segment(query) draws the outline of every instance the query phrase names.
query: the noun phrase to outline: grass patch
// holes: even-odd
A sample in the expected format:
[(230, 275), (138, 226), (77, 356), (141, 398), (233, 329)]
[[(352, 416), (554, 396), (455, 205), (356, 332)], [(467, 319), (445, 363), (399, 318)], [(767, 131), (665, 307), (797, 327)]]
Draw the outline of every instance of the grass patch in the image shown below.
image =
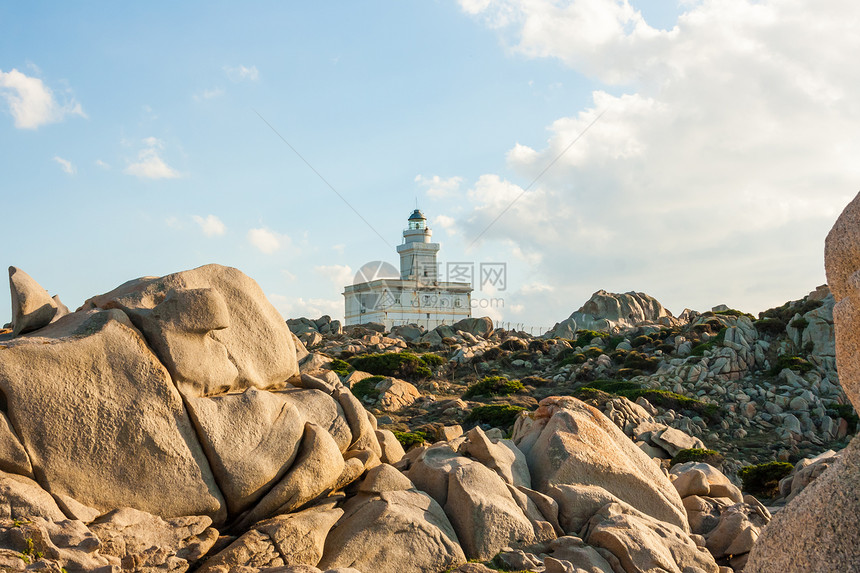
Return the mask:
[(690, 462), (699, 462), (706, 463), (714, 467), (719, 468), (725, 459), (724, 456), (716, 451), (702, 448), (692, 448), (690, 449), (682, 449), (671, 459), (671, 465)]
[(624, 392), (641, 389), (641, 385), (633, 382), (622, 380), (597, 380), (592, 382), (587, 383), (583, 388), (590, 388), (613, 394), (620, 394)]
[(623, 368), (634, 370), (639, 370), (643, 372), (653, 373), (658, 369), (660, 361), (659, 359), (637, 351), (629, 351), (624, 359)]
[(376, 400), (381, 392), (374, 387), (386, 377), (382, 376), (371, 376), (360, 381), (352, 385), (351, 392), (360, 400), (365, 401)]
[(778, 375), (782, 370), (786, 368), (802, 374), (808, 372), (814, 368), (814, 366), (802, 357), (796, 356), (782, 355), (777, 358), (776, 362), (770, 371), (770, 375)]
[(486, 376), (480, 381), (470, 385), (462, 396), (465, 400), (475, 396), (507, 396), (525, 390), (523, 384), (518, 380), (510, 380), (503, 376)]
[(355, 370), (349, 363), (343, 360), (339, 359), (333, 359), (330, 364), (331, 370), (337, 374), (342, 377), (348, 376), (351, 372)]
[(412, 381), (433, 376), (432, 372), (420, 358), (414, 354), (406, 352), (394, 353), (371, 354), (351, 359), (351, 365), (356, 369), (376, 375), (390, 376)]
[(766, 334), (773, 336), (777, 336), (785, 332), (786, 322), (774, 317), (768, 317), (754, 322), (753, 324), (759, 333)]
[(590, 343), (592, 339), (597, 338), (605, 339), (604, 341), (610, 337), (609, 333), (585, 329), (581, 329), (576, 331), (577, 336), (576, 340), (570, 342), (575, 347), (583, 347)]
[(428, 353), (420, 356), (420, 360), (424, 363), (424, 365), (431, 369), (437, 368), (448, 361), (444, 358), (434, 353)]
[(745, 316), (752, 320), (756, 320), (754, 316), (748, 313), (743, 312), (735, 309), (729, 309), (721, 311), (714, 311), (714, 314), (718, 315), (740, 317)]
[(406, 452), (412, 447), (416, 445), (421, 445), (425, 442), (430, 442), (429, 437), (427, 433), (422, 431), (406, 432), (393, 431), (393, 433)]
[(788, 475), (793, 470), (793, 465), (786, 462), (773, 461), (771, 462), (743, 467), (738, 471), (738, 475), (743, 483), (743, 490), (754, 495), (761, 495), (773, 498), (779, 494), (779, 490), (778, 485), (780, 480)]
[(634, 402), (640, 397), (644, 397), (652, 404), (663, 409), (684, 410), (689, 410), (711, 421), (719, 421), (719, 406), (715, 404), (710, 404), (669, 391), (649, 388), (643, 388), (640, 384), (625, 380), (598, 380), (584, 385), (580, 390), (590, 389), (625, 397)]
[(491, 426), (506, 429), (514, 423), (520, 412), (527, 411), (524, 407), (505, 404), (493, 404), (474, 408), (468, 415), (465, 421), (471, 423), (489, 424)]
[(572, 364), (576, 365), (586, 363), (587, 359), (585, 355), (581, 353), (577, 353), (566, 358), (559, 363), (557, 367), (563, 367)]
[(759, 313), (759, 319), (775, 319), (779, 320), (785, 324), (789, 322), (795, 314), (803, 315), (823, 305), (822, 301), (813, 301), (806, 298), (797, 302), (790, 301), (783, 304), (782, 306), (770, 309)]
[(790, 326), (798, 330), (803, 330), (809, 325), (809, 321), (802, 317), (795, 319), (790, 322)]

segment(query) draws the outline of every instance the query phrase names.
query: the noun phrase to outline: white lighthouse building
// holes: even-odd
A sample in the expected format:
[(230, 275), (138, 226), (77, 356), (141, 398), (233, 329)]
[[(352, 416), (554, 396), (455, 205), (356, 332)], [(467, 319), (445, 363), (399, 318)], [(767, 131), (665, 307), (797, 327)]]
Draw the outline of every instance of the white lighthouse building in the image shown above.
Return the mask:
[(416, 324), (431, 329), (444, 324), (450, 324), (471, 316), (471, 284), (463, 282), (439, 282), (439, 269), (436, 256), (441, 245), (431, 242), (432, 231), (426, 226), (426, 218), (417, 208), (408, 219), (408, 227), (403, 232), (403, 243), (395, 248), (400, 256), (400, 278), (378, 278), (346, 286), (343, 293), (345, 300), (345, 324), (350, 325), (376, 322), (384, 324), (387, 330), (397, 325)]

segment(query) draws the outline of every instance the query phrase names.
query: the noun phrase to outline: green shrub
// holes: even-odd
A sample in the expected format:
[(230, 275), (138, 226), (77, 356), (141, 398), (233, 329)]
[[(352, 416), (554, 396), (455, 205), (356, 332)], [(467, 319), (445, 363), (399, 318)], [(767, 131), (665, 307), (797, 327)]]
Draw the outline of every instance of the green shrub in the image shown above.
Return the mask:
[(671, 459), (671, 465), (690, 462), (701, 462), (706, 463), (714, 467), (719, 468), (725, 459), (723, 455), (713, 450), (698, 448), (692, 448), (690, 449), (682, 449)]
[(430, 442), (429, 437), (427, 433), (422, 431), (406, 432), (393, 431), (393, 433), (402, 446), (407, 452), (412, 446), (421, 445), (425, 442)]
[(613, 350), (624, 340), (624, 336), (614, 336), (604, 339), (605, 345), (606, 350)]
[(520, 412), (526, 411), (526, 408), (507, 404), (493, 404), (474, 408), (468, 415), (465, 421), (469, 423), (473, 422), (483, 424), (488, 424), (491, 426), (505, 429), (511, 426), (515, 421)]
[(641, 385), (633, 382), (622, 380), (595, 380), (584, 385), (584, 388), (590, 388), (613, 394), (620, 394), (628, 391), (641, 389)]
[(852, 435), (857, 432), (858, 423), (860, 419), (851, 404), (840, 404), (833, 407), (838, 417), (845, 419), (848, 424), (848, 434)]
[(728, 309), (723, 311), (715, 311), (714, 314), (718, 315), (729, 316), (733, 316), (737, 317), (746, 316), (752, 320), (756, 320), (754, 316), (748, 313), (743, 312), (735, 309)]
[(805, 373), (813, 369), (813, 365), (803, 358), (798, 356), (781, 355), (777, 359), (770, 371), (771, 375), (776, 375), (784, 369), (786, 368), (801, 373)]
[(670, 354), (674, 352), (675, 350), (675, 346), (670, 344), (661, 344), (656, 348), (659, 350), (664, 354)]
[(641, 335), (633, 339), (630, 344), (633, 348), (637, 348), (645, 345), (653, 343), (653, 339), (649, 336), (645, 335)]
[(773, 336), (777, 336), (785, 332), (786, 323), (778, 318), (768, 317), (754, 322), (753, 324), (758, 332)]
[(374, 387), (386, 377), (382, 376), (370, 376), (352, 385), (351, 392), (360, 400), (374, 400), (379, 396), (380, 392)]
[(804, 330), (808, 326), (809, 322), (806, 318), (801, 317), (796, 319), (795, 319), (790, 322), (790, 326), (798, 330)]
[(611, 360), (615, 362), (623, 363), (626, 358), (628, 351), (619, 349), (616, 349), (609, 354)]
[(691, 353), (694, 356), (703, 356), (705, 351), (712, 350), (717, 346), (722, 344), (725, 338), (727, 328), (722, 328), (715, 337), (703, 343), (697, 345), (692, 348)]
[(814, 301), (806, 298), (796, 303), (791, 301), (786, 303), (779, 307), (773, 308), (759, 313), (759, 319), (775, 319), (780, 320), (785, 325), (796, 314), (803, 315), (823, 305), (822, 301)]
[(383, 376), (390, 376), (410, 380), (415, 380), (432, 376), (432, 372), (419, 357), (414, 354), (406, 352), (396, 353), (372, 354), (353, 358), (350, 363), (355, 369)]
[(330, 364), (330, 369), (334, 372), (340, 376), (344, 377), (349, 375), (354, 369), (349, 363), (343, 360), (339, 359), (333, 359)]
[(487, 396), (507, 396), (524, 390), (525, 388), (519, 380), (510, 380), (503, 376), (486, 376), (480, 381), (470, 385), (462, 396), (465, 399), (480, 395)]
[(420, 359), (428, 368), (432, 369), (437, 368), (448, 361), (446, 359), (436, 354), (430, 353), (420, 355)]
[(623, 364), (625, 368), (635, 369), (651, 373), (655, 372), (659, 366), (660, 360), (655, 357), (649, 356), (643, 353), (635, 351), (631, 351), (626, 356)]
[(584, 329), (576, 330), (577, 339), (571, 342), (574, 347), (583, 347), (590, 343), (592, 339), (596, 338), (607, 339), (611, 337), (608, 333), (597, 331)]
[(793, 470), (793, 465), (786, 462), (773, 461), (771, 462), (743, 467), (738, 472), (738, 477), (740, 477), (743, 483), (743, 490), (754, 495), (761, 495), (769, 497), (775, 497), (779, 492), (778, 485), (780, 480), (788, 475)]
[(637, 376), (643, 375), (644, 373), (641, 369), (623, 367), (618, 369), (616, 373), (617, 376), (624, 379), (628, 379)]
[(566, 366), (572, 364), (580, 364), (584, 363), (588, 360), (585, 355), (581, 353), (577, 353), (561, 361), (558, 366), (561, 367)]
[(586, 358), (596, 358), (604, 353), (602, 349), (597, 347), (587, 347), (583, 352)]

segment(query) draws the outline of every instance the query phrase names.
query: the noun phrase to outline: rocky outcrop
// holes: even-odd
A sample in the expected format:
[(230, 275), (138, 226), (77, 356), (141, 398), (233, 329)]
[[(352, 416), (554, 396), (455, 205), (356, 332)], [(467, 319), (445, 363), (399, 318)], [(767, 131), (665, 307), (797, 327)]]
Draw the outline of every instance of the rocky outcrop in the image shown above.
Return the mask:
[(658, 323), (671, 324), (673, 316), (656, 299), (644, 293), (631, 292), (620, 294), (599, 290), (578, 310), (569, 317), (578, 328), (600, 331), (611, 332), (621, 328), (629, 328), (645, 323), (653, 324)]
[[(24, 333), (33, 331), (48, 325), (58, 313), (59, 308), (57, 303), (30, 275), (15, 267), (9, 267), (9, 280), (12, 302), (12, 323), (13, 335), (17, 336)], [(65, 309), (66, 314), (69, 309)]]

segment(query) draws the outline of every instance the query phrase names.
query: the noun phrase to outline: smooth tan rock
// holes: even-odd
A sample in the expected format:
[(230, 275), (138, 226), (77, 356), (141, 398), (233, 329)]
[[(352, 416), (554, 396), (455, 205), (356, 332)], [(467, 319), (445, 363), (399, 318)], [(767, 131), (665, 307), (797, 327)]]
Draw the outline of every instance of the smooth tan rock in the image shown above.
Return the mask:
[(743, 554), (749, 552), (758, 538), (762, 529), (767, 523), (754, 509), (744, 504), (736, 504), (725, 509), (721, 513), (719, 522), (716, 527), (705, 535), (707, 548), (716, 558)]
[(314, 423), (325, 429), (333, 438), (342, 452), (346, 451), (352, 443), (352, 432), (340, 404), (329, 393), (316, 389), (290, 388), (285, 390), (273, 392), (281, 398), (294, 404), (299, 412), (309, 421)]
[(344, 508), (345, 514), (326, 539), (324, 556), (318, 566), (322, 568), (354, 567), (360, 571), (396, 571), (400, 573), (423, 573), (429, 571), (443, 571), (467, 561), (455, 533), (443, 510), (432, 498), (421, 491), (386, 491), (378, 495), (361, 494), (351, 499)]
[(527, 463), (525, 456), (514, 444), (511, 440), (500, 440), (495, 443), (488, 438), (481, 428), (476, 426), (466, 434), (466, 441), (458, 448), (459, 452), (475, 459), (498, 474), (510, 485), (531, 488), (531, 480)]
[(121, 558), (124, 568), (139, 570), (146, 568), (187, 567), (205, 555), (218, 539), (219, 532), (211, 527), (212, 522), (210, 518), (203, 516), (191, 516), (172, 518), (165, 520), (157, 516), (129, 508), (121, 508), (105, 514), (89, 525), (90, 531), (97, 536), (101, 543), (99, 550), (101, 554)]
[(377, 402), (378, 407), (384, 411), (391, 412), (397, 411), (414, 403), (421, 395), (417, 388), (410, 383), (396, 378), (387, 377), (376, 385), (374, 388), (380, 392)]
[(352, 442), (349, 449), (366, 449), (374, 452), (377, 456), (381, 456), (382, 451), (377, 440), (375, 431), (366, 411), (357, 398), (345, 387), (339, 385), (332, 395), (341, 406), (352, 433)]
[(53, 520), (62, 520), (66, 518), (51, 495), (40, 487), (38, 483), (26, 477), (0, 471), (0, 518), (6, 518), (17, 519), (32, 516), (37, 516)]
[(52, 494), (60, 510), (68, 517), (72, 519), (81, 521), (85, 523), (90, 523), (102, 514), (102, 512), (79, 502), (69, 496), (61, 494)]
[(546, 568), (546, 573), (566, 573), (570, 571), (577, 573), (584, 571), (588, 573), (614, 573), (610, 563), (606, 561), (596, 549), (585, 544), (582, 539), (574, 536), (564, 536), (550, 542), (546, 553), (548, 557), (544, 561)]
[(423, 450), (413, 448), (407, 454), (407, 458), (414, 455), (415, 459), (405, 474), (418, 489), (430, 495), (439, 505), (444, 507), (447, 502), (449, 477), (453, 470), (471, 462), (468, 458), (460, 455), (448, 444), (444, 443), (431, 446)]
[(860, 193), (845, 208), (826, 238), (825, 245), (825, 266), (828, 284), (836, 302), (833, 312), (837, 369), (839, 373), (839, 381), (846, 395), (856, 408), (860, 408), (860, 346), (860, 272), (860, 201)]
[(269, 516), (292, 511), (311, 501), (322, 494), (336, 484), (344, 469), (345, 463), (337, 444), (330, 434), (315, 424), (308, 422), (305, 426), (304, 433), (298, 455), (289, 471), (282, 478), (241, 521), (242, 526), (246, 527)]
[(359, 486), (359, 491), (365, 493), (380, 493), (388, 491), (401, 491), (415, 488), (411, 481), (393, 466), (386, 464), (382, 464), (368, 471), (366, 476)]
[(842, 458), (832, 465), (780, 511), (775, 513), (772, 520), (763, 530), (751, 552), (744, 571), (748, 573), (773, 573), (792, 570), (814, 572), (860, 570), (860, 442), (856, 436), (843, 451)]
[(202, 573), (232, 572), (258, 571), (262, 568), (283, 567), (285, 564), (273, 540), (266, 534), (255, 529), (251, 529), (242, 535), (222, 551), (208, 559), (198, 571)]
[(546, 493), (559, 505), (559, 524), (563, 531), (571, 535), (578, 534), (591, 517), (607, 504), (622, 501), (602, 487), (582, 484), (562, 484), (549, 486)]
[(15, 267), (9, 267), (9, 280), (12, 303), (12, 321), (13, 337), (42, 328), (50, 323), (57, 313), (58, 308), (56, 303), (44, 288), (39, 285), (35, 280), (22, 270)]
[(127, 282), (108, 293), (89, 299), (82, 308), (117, 308), (123, 310), (141, 330), (186, 394), (207, 395), (243, 390), (249, 387), (264, 389), (284, 387), (285, 381), (298, 372), (295, 348), (290, 331), (282, 317), (266, 298), (257, 283), (237, 269), (213, 264), (157, 278), (148, 277)]
[(584, 541), (592, 546), (606, 549), (616, 556), (627, 573), (646, 573), (654, 571), (666, 571), (672, 573), (680, 573), (690, 567), (695, 567), (707, 573), (718, 573), (718, 567), (713, 558), (706, 550), (699, 548), (685, 531), (668, 523), (659, 521), (639, 511), (624, 503), (610, 503), (591, 518), (583, 536)]
[(310, 354), (310, 353), (305, 346), (301, 341), (295, 334), (291, 332), (291, 337), (296, 350), (296, 355), (297, 363), (301, 361)]
[(65, 495), (102, 512), (128, 506), (161, 516), (208, 515), (219, 523), (226, 515), (224, 502), (180, 397), (167, 372), (122, 311), (75, 312), (31, 335), (11, 340), (0, 357), (0, 388), (6, 397), (10, 419), (28, 453), (39, 481), (52, 493)]
[(395, 464), (401, 460), (405, 454), (404, 449), (391, 430), (381, 429), (375, 431), (382, 455), (380, 457), (382, 462), (390, 464)]
[[(678, 476), (678, 480), (685, 474), (694, 470), (704, 474), (708, 489), (708, 493), (698, 495), (707, 495), (711, 497), (724, 497), (729, 498), (735, 503), (739, 503), (743, 502), (743, 495), (739, 488), (732, 483), (725, 475), (716, 468), (704, 462), (687, 462), (682, 464), (675, 464), (670, 470), (671, 476)], [(705, 487), (700, 485), (701, 488)]]
[(0, 412), (0, 471), (21, 475), (33, 478), (32, 466), (29, 457), (14, 430), (9, 423), (8, 419), (4, 413)]
[(659, 520), (678, 526), (684, 531), (688, 531), (687, 519), (678, 493), (654, 462), (643, 452), (613, 423), (599, 411), (572, 397), (550, 397), (543, 400), (534, 415), (534, 421), (526, 427), (522, 421), (515, 425), (514, 441), (526, 456), (531, 474), (533, 488), (552, 496), (550, 486), (577, 484), (603, 488), (612, 496)]
[(710, 486), (708, 482), (707, 477), (703, 472), (697, 469), (693, 469), (680, 475), (672, 483), (682, 498), (689, 496), (707, 496), (710, 492)]
[(21, 556), (26, 555), (30, 570), (67, 571), (111, 571), (111, 565), (119, 566), (119, 559), (99, 554), (100, 541), (81, 521), (63, 519), (54, 521), (39, 517), (33, 517), (25, 520), (0, 524), (0, 548), (17, 551)]
[(297, 455), (306, 420), (292, 403), (286, 402), (277, 394), (249, 388), (240, 394), (231, 394), (215, 397), (185, 397), (188, 410), (197, 429), (200, 440), (231, 513), (238, 513), (248, 508), (265, 494), (287, 471)]
[(331, 529), (344, 513), (342, 509), (312, 509), (299, 512), (277, 516), (271, 519), (256, 524), (253, 528), (266, 534), (274, 543), (279, 553), (288, 565), (317, 565), (323, 556), (325, 541), (328, 534)]
[(511, 495), (504, 482), (496, 473), (477, 462), (470, 462), (454, 469), (449, 476), (447, 498), (444, 509), (456, 532), (464, 552), (468, 558), (489, 559), (504, 547), (526, 545), (535, 542), (534, 530), (530, 522)]

